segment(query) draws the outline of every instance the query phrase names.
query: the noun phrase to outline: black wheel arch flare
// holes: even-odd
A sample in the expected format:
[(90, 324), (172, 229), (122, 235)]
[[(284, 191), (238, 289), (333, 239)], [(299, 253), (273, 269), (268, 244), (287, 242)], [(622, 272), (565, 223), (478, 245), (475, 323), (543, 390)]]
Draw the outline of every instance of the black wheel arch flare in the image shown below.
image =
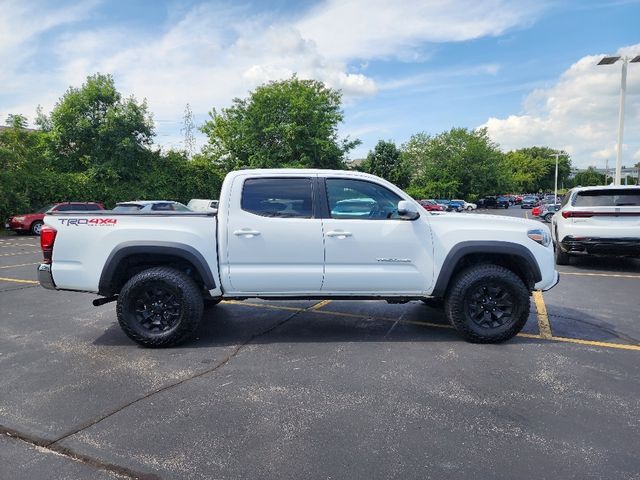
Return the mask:
[(536, 283), (542, 280), (541, 272), (536, 259), (529, 249), (520, 244), (502, 241), (465, 241), (457, 244), (450, 250), (444, 261), (432, 293), (433, 297), (444, 297), (450, 281), (468, 259), (482, 259), (483, 255), (488, 259), (485, 263), (491, 263), (491, 258), (501, 260), (508, 265), (515, 261), (519, 271), (513, 272), (521, 276), (526, 276), (523, 280), (529, 289)]
[(180, 259), (192, 265), (196, 270), (208, 290), (216, 288), (216, 283), (213, 275), (203, 255), (192, 246), (176, 242), (149, 241), (141, 242), (132, 241), (119, 244), (108, 256), (102, 271), (99, 282), (99, 295), (110, 296), (118, 293), (114, 282), (118, 277), (119, 269), (125, 260), (133, 256), (146, 255), (168, 256)]

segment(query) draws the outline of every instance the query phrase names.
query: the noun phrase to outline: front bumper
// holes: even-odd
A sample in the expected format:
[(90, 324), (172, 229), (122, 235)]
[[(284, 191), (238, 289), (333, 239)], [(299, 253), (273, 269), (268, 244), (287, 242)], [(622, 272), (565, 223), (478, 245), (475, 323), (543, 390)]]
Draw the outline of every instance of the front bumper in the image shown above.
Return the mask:
[(46, 289), (55, 290), (57, 289), (52, 277), (51, 266), (50, 264), (39, 264), (37, 269), (38, 275), (38, 280), (41, 286)]
[(20, 232), (27, 231), (30, 229), (25, 224), (21, 222), (17, 222), (9, 220), (9, 221), (5, 222), (5, 229), (14, 231), (15, 232)]
[(604, 255), (627, 256), (640, 256), (640, 238), (636, 237), (605, 238), (601, 237), (580, 237), (566, 236), (561, 243), (562, 250), (567, 253), (599, 254)]
[(558, 271), (554, 271), (554, 279), (552, 283), (544, 286), (543, 287), (539, 289), (543, 291), (548, 291), (554, 287), (558, 284), (560, 280), (560, 276)]

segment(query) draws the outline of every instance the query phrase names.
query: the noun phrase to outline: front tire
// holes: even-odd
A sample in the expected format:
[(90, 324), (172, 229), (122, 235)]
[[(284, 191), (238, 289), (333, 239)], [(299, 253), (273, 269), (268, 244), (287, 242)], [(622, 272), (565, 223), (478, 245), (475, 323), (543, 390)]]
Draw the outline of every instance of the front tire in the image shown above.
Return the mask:
[(553, 216), (553, 213), (546, 213), (543, 218), (545, 222), (550, 223)]
[(180, 271), (167, 267), (155, 267), (143, 271), (132, 277), (124, 286), (119, 294), (116, 311), (119, 324), (127, 336), (144, 347), (167, 347), (176, 345), (186, 340), (198, 329), (203, 313), (203, 300), (201, 292), (192, 278)]
[(40, 234), (42, 229), (43, 223), (42, 221), (36, 221), (31, 224), (30, 231), (31, 235), (39, 236)]
[(452, 282), (444, 304), (446, 316), (465, 340), (474, 343), (497, 343), (510, 339), (520, 332), (528, 318), (530, 307), (529, 291), (522, 280), (513, 272), (502, 266), (487, 264), (481, 264), (469, 268), (459, 273)]

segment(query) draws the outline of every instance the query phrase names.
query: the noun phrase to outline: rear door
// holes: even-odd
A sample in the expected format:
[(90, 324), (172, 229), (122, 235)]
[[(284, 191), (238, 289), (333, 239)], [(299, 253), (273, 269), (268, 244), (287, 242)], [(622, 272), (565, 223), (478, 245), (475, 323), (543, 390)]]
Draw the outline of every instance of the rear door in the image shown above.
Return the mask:
[(227, 243), (226, 262), (221, 259), (223, 272), (227, 273), (233, 293), (298, 294), (307, 293), (318, 294), (322, 283), (324, 259), (324, 250), (321, 219), (314, 214), (313, 194), (316, 177), (311, 175), (266, 178), (250, 178), (242, 176), (236, 177), (232, 186), (230, 210), (226, 227)]
[(397, 204), (402, 198), (382, 185), (365, 180), (346, 178), (326, 178), (326, 202), (328, 206), (328, 217), (323, 220), (325, 248), (325, 276), (321, 291), (326, 293), (352, 295), (375, 295), (396, 294), (422, 295), (431, 285), (433, 273), (432, 242), (428, 224), (424, 221), (412, 221), (401, 219), (397, 211)]

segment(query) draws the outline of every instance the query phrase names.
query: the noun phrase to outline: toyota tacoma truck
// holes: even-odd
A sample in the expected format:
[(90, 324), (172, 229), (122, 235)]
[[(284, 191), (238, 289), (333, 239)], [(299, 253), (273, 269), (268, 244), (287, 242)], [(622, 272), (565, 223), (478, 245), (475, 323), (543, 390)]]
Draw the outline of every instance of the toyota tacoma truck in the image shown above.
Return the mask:
[(173, 346), (189, 338), (199, 326), (205, 304), (214, 304), (224, 299), (261, 298), (271, 300), (310, 299), (379, 299), (398, 304), (418, 299), (444, 308), (447, 318), (467, 341), (493, 344), (516, 336), (528, 319), (531, 293), (534, 289), (548, 290), (558, 282), (549, 228), (537, 222), (500, 216), (476, 215), (430, 214), (399, 188), (377, 176), (351, 171), (273, 169), (269, 170), (242, 170), (229, 173), (223, 183), (217, 212), (53, 212), (46, 216), (41, 238), (44, 261), (38, 268), (39, 281), (44, 288), (88, 292), (102, 296), (94, 301), (95, 306), (115, 300), (118, 322), (128, 337), (147, 347)]

